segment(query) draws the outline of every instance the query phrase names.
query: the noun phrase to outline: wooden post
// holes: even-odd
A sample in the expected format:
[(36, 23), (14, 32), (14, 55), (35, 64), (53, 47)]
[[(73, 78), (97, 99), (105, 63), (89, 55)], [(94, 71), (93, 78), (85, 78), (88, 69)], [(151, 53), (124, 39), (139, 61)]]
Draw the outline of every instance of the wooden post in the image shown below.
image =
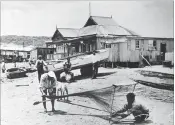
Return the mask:
[(143, 57), (144, 56), (140, 54), (143, 59), (149, 64), (150, 67), (152, 65)]
[(112, 68), (114, 68), (114, 65), (112, 61)]

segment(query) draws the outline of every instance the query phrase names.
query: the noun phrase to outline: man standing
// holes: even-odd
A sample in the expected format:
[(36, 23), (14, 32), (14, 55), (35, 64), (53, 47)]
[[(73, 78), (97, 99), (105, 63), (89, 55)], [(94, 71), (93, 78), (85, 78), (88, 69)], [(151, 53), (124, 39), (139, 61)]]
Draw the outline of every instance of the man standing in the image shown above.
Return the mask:
[(37, 60), (35, 65), (37, 69), (38, 73), (38, 79), (40, 83), (40, 81), (41, 75), (44, 74), (44, 66), (45, 66), (47, 70), (48, 70), (46, 62), (43, 60), (41, 55), (39, 55), (38, 58), (38, 60)]
[[(123, 109), (122, 107), (122, 109), (118, 111), (113, 113), (112, 116), (112, 117), (121, 116), (123, 118), (124, 118), (130, 115), (131, 113), (134, 117), (136, 122), (141, 122), (148, 118), (149, 116), (149, 110), (144, 107), (144, 106), (140, 104), (136, 104), (135, 101), (135, 94), (133, 93), (129, 93), (126, 95), (128, 104), (125, 105)], [(127, 113), (124, 113), (125, 112)]]
[[(47, 98), (43, 95), (47, 95), (47, 90), (49, 94), (49, 96), (56, 96), (56, 85), (57, 79), (54, 72), (52, 71), (47, 72), (49, 73), (44, 73), (41, 77), (41, 79), (39, 87), (41, 92), (43, 96), (42, 97), (42, 101), (45, 101), (46, 99)], [(55, 111), (54, 107), (54, 103), (55, 99), (51, 99), (52, 111), (53, 112)], [(47, 102), (43, 102), (44, 111), (47, 112), (46, 103)]]
[(96, 55), (95, 52), (95, 50), (92, 55), (92, 79), (96, 78), (96, 77), (98, 70), (98, 64), (97, 57), (94, 55)]
[(5, 62), (3, 58), (1, 66), (2, 72), (3, 73), (5, 73), (6, 68), (5, 67)]

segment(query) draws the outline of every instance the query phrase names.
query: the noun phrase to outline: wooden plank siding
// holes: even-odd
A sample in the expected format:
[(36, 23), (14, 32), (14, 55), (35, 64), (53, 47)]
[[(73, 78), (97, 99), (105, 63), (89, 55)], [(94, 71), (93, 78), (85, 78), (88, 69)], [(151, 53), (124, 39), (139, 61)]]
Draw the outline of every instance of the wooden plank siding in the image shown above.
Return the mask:
[(119, 46), (119, 61), (122, 62), (127, 62), (128, 60), (128, 53), (127, 49), (128, 51), (127, 46), (127, 42), (123, 42), (118, 44)]
[(110, 49), (109, 50), (109, 57), (108, 61), (111, 62), (119, 62), (119, 45), (117, 44), (112, 44)]
[[(161, 55), (161, 43), (165, 43), (166, 45), (166, 52), (173, 52), (174, 50), (174, 41), (172, 40), (155, 40), (156, 42), (156, 46), (155, 50), (151, 49), (151, 47), (150, 46), (154, 46), (153, 45), (149, 43), (153, 43), (154, 40), (152, 39), (139, 39), (139, 48), (136, 48), (136, 43), (137, 39), (128, 39), (127, 42), (121, 42), (111, 43), (111, 47), (109, 51), (109, 57), (108, 61), (111, 62), (139, 62), (141, 59), (140, 54), (141, 54), (148, 57), (150, 62), (152, 62), (161, 61), (157, 58)], [(104, 39), (100, 39), (101, 42), (107, 41)]]

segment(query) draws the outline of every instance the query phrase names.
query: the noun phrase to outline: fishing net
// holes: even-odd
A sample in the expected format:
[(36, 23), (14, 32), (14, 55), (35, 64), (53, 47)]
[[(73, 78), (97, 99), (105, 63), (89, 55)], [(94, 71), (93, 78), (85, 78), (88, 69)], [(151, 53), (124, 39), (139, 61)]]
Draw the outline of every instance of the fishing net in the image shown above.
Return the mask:
[(138, 94), (139, 93), (141, 93), (141, 88), (136, 86), (136, 84), (133, 84), (129, 85), (115, 85), (108, 87), (100, 89), (96, 89), (96, 90), (82, 92), (76, 93), (71, 94), (63, 96), (53, 96), (55, 97), (45, 96), (51, 99), (52, 98), (58, 99), (64, 97), (76, 96), (81, 97), (88, 98), (95, 102), (98, 106), (106, 112), (111, 113), (120, 109), (121, 108), (127, 103), (126, 96), (129, 92), (133, 92), (133, 91)]

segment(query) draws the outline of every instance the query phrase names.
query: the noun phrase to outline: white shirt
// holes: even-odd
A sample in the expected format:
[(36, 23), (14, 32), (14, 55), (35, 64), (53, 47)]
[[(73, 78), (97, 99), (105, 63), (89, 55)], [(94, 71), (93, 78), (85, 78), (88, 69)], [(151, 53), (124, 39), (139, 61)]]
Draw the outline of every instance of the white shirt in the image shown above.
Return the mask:
[(97, 61), (97, 57), (96, 56), (92, 54), (92, 63), (96, 63)]
[(43, 60), (37, 60), (35, 66), (36, 68), (38, 66), (38, 62), (43, 62), (43, 65), (46, 66), (47, 66), (47, 63)]
[(43, 90), (47, 89), (51, 89), (56, 88), (56, 84), (57, 80), (55, 75), (55, 77), (53, 77), (53, 80), (49, 80), (48, 77), (48, 73), (44, 73), (41, 77), (40, 84), (39, 83), (39, 88), (42, 88)]
[(5, 69), (5, 62), (2, 62), (1, 67), (3, 69)]

